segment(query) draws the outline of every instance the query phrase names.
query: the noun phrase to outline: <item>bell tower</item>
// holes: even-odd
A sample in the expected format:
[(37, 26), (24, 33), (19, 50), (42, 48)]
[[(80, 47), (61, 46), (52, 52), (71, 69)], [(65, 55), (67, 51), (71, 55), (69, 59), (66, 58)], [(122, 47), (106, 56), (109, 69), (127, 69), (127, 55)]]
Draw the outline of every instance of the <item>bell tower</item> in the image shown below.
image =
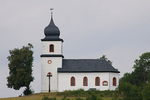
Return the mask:
[[(53, 14), (51, 11), (51, 19), (49, 24), (44, 30), (45, 38), (41, 39), (42, 45), (41, 63), (41, 92), (49, 92), (49, 88), (51, 92), (56, 92), (57, 90), (57, 70), (58, 68), (62, 68), (62, 61), (63, 57), (62, 52), (62, 47), (63, 39), (59, 38), (60, 32), (58, 27), (54, 24), (53, 18)], [(48, 78), (47, 76), (50, 72), (51, 73), (51, 77)]]

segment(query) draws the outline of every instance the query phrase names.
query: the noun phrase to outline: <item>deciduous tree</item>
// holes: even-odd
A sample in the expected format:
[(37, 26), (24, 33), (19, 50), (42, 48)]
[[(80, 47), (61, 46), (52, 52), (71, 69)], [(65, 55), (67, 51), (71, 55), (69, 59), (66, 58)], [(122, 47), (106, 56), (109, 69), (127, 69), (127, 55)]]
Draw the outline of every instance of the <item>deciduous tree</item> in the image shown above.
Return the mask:
[(133, 65), (134, 71), (131, 73), (125, 73), (123, 77), (120, 80), (119, 85), (119, 89), (120, 93), (123, 92), (124, 96), (122, 97), (126, 99), (124, 100), (134, 100), (132, 99), (138, 100), (142, 100), (142, 99), (146, 100), (150, 100), (150, 95), (149, 97), (150, 90), (149, 92), (150, 84), (150, 56), (150, 52), (145, 52), (147, 53), (143, 53), (139, 58), (140, 59), (136, 59), (135, 62), (134, 67)]
[(143, 83), (146, 84), (148, 80), (148, 73), (150, 73), (150, 52), (145, 52), (147, 53), (144, 53), (139, 57), (140, 58), (135, 60), (135, 65), (133, 66), (134, 70), (133, 74), (132, 72), (133, 75), (131, 76), (134, 76), (135, 82), (134, 84), (138, 84), (136, 85), (141, 86)]
[(8, 66), (10, 71), (9, 72), (9, 76), (7, 78), (7, 83), (8, 81), (7, 86), (10, 88), (14, 88), (12, 89), (18, 90), (22, 87), (26, 87), (26, 88), (25, 92), (26, 91), (30, 90), (30, 81), (31, 83), (34, 79), (34, 77), (32, 75), (33, 58), (33, 51), (31, 49), (33, 48), (32, 44), (29, 43), (28, 46), (24, 46), (20, 49), (16, 48), (14, 50), (10, 50), (10, 52), (9, 50), (10, 56), (7, 57), (9, 62)]

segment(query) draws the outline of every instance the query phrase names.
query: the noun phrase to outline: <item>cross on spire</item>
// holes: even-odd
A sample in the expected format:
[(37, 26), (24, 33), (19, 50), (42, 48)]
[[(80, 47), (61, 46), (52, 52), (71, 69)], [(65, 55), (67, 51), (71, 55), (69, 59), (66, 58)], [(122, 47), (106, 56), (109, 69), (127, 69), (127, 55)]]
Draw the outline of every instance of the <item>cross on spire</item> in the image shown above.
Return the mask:
[(54, 8), (50, 8), (51, 12), (51, 16), (53, 13), (52, 11), (54, 10)]

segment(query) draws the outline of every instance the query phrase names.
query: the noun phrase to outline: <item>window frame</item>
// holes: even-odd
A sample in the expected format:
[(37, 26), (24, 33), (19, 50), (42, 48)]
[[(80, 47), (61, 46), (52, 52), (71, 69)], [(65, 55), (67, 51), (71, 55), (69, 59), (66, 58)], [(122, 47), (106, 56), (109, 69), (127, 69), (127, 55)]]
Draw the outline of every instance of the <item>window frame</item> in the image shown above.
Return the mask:
[(113, 86), (115, 86), (117, 85), (117, 81), (116, 77), (113, 77), (113, 84), (112, 82)]
[[(75, 77), (73, 75), (70, 79), (70, 86), (75, 86), (76, 84)], [(72, 79), (74, 79), (74, 83), (73, 85)]]
[[(100, 86), (100, 78), (97, 76), (95, 79), (95, 86)], [(97, 78), (98, 80), (98, 85), (97, 82)]]
[[(108, 85), (108, 81), (107, 81), (103, 81), (103, 86), (108, 86)], [(104, 85), (105, 82), (107, 83), (107, 85)]]
[[(88, 86), (88, 78), (85, 76), (83, 79), (83, 86)], [(87, 80), (84, 80), (85, 79)], [(85, 84), (85, 82), (86, 82), (86, 83)]]
[(54, 52), (54, 44), (50, 44), (49, 47), (49, 52)]

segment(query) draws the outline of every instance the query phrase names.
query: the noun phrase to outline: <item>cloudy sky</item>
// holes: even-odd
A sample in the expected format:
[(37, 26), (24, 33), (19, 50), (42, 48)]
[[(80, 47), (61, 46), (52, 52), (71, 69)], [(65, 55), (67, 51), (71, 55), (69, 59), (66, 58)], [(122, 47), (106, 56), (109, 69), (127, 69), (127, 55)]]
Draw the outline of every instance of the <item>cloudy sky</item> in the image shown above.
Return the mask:
[(150, 51), (150, 12), (150, 0), (0, 0), (0, 50), (0, 98), (5, 97), (12, 97), (17, 96), (23, 92), (24, 88), (18, 91), (6, 87), (7, 82), (6, 78), (9, 74), (8, 63), (7, 56), (9, 56), (9, 50), (13, 50), (15, 48), (20, 48), (27, 45), (29, 43), (33, 44), (34, 48), (34, 60), (33, 75), (35, 78), (31, 85), (35, 92), (35, 93), (39, 93), (41, 88), (41, 60), (40, 56), (41, 52), (41, 43), (40, 39), (44, 38), (44, 28), (49, 24), (50, 20), (50, 8), (53, 7), (54, 9), (53, 14), (53, 18), (55, 23), (59, 28), (61, 33), (60, 38), (64, 39), (63, 48), (63, 54), (65, 58), (72, 59), (96, 59), (104, 55), (113, 62), (113, 66), (121, 72), (119, 77), (122, 77), (125, 72), (131, 72), (134, 64), (134, 60), (138, 58), (141, 54)]

